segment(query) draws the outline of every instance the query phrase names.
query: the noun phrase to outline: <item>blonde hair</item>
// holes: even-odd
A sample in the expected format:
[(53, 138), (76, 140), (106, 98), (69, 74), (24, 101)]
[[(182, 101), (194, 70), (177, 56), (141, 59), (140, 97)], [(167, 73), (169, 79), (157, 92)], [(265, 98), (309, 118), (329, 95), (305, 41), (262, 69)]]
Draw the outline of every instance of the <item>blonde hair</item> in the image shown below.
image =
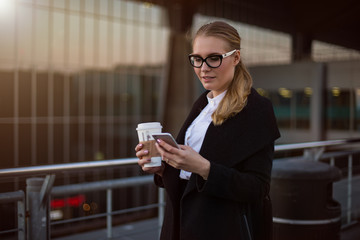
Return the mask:
[[(214, 125), (220, 125), (227, 119), (237, 114), (246, 106), (247, 102), (247, 98), (251, 91), (252, 83), (252, 79), (248, 71), (240, 59), (240, 62), (236, 65), (233, 79), (230, 84), (226, 93), (215, 112), (212, 114), (212, 118)], [(240, 50), (241, 39), (236, 29), (230, 25), (224, 22), (217, 21), (202, 26), (197, 32), (193, 40), (193, 44), (197, 36), (208, 36), (220, 38), (226, 42), (229, 48), (226, 50), (229, 51), (236, 49)]]

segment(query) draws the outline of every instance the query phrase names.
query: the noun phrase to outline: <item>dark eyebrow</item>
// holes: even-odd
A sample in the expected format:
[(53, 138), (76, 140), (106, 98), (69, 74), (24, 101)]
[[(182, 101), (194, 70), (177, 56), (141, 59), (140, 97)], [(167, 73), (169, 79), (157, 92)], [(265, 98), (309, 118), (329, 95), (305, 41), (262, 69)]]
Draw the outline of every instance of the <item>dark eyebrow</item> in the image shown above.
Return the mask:
[(200, 57), (202, 57), (200, 55), (196, 54), (189, 54), (189, 56)]

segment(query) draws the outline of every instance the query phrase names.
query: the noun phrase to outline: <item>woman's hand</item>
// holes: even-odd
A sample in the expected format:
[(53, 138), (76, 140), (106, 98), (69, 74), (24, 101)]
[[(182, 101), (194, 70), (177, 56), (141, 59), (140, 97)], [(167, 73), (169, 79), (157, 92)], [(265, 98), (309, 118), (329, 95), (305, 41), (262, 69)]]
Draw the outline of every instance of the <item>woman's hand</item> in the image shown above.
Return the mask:
[(180, 149), (173, 147), (162, 140), (158, 139), (156, 145), (157, 149), (160, 153), (164, 161), (168, 164), (175, 168), (199, 174), (201, 176), (206, 180), (208, 176), (210, 169), (210, 163), (207, 159), (203, 158), (200, 154), (193, 150), (190, 146), (180, 145)]
[(135, 147), (136, 155), (139, 159), (138, 161), (138, 165), (141, 167), (144, 172), (155, 174), (162, 176), (165, 166), (166, 165), (162, 163), (161, 166), (157, 167), (146, 167), (143, 165), (151, 162), (151, 158), (148, 156), (149, 152), (148, 150), (144, 149), (143, 148), (143, 144), (140, 143)]

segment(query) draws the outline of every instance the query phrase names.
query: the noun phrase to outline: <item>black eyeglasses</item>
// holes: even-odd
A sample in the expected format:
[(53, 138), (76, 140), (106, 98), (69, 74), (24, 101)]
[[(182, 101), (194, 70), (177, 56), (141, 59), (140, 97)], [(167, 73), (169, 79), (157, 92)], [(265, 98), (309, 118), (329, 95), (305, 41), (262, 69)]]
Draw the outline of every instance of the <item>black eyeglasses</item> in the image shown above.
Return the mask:
[(222, 63), (222, 59), (227, 57), (231, 55), (235, 52), (237, 51), (235, 50), (237, 49), (233, 50), (224, 54), (215, 55), (211, 55), (207, 57), (204, 59), (198, 55), (194, 55), (190, 54), (188, 57), (191, 65), (196, 68), (201, 68), (204, 62), (211, 68), (218, 68), (221, 64)]

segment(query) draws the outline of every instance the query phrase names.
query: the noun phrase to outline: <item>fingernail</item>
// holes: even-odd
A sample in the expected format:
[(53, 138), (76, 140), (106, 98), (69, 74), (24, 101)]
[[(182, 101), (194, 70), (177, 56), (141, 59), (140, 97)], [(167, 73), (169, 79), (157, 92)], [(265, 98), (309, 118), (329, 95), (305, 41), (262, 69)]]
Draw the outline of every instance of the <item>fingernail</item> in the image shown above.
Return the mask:
[(140, 144), (137, 145), (140, 147), (142, 147), (144, 145), (140, 143)]
[(145, 155), (146, 154), (150, 152), (148, 150), (144, 150)]
[(160, 143), (162, 141), (159, 139), (157, 139), (157, 142)]

